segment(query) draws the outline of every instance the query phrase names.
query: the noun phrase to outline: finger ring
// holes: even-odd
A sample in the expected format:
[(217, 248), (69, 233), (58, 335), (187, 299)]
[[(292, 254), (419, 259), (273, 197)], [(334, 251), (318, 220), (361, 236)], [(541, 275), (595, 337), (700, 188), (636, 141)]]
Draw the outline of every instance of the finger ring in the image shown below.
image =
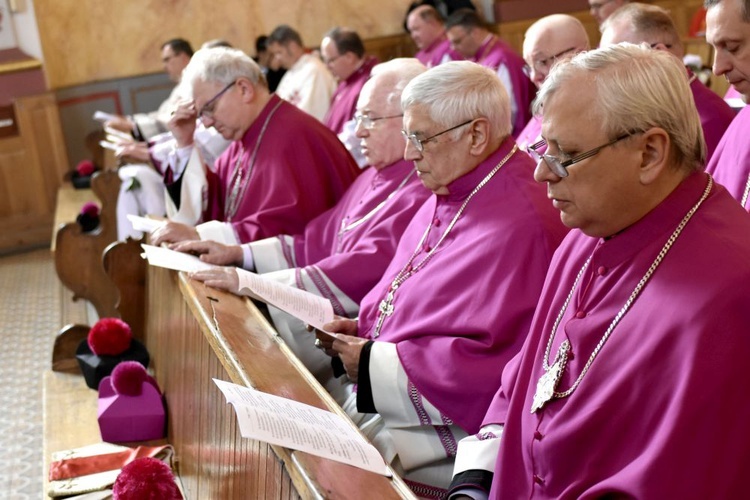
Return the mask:
[(315, 347), (319, 349), (322, 349), (323, 347), (323, 345), (320, 339), (318, 338), (316, 338), (314, 342)]

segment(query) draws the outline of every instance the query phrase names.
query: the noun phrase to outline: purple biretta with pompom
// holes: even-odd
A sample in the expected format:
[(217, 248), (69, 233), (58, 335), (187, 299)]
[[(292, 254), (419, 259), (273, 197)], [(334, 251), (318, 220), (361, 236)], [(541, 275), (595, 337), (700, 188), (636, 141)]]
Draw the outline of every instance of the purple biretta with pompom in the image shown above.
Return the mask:
[(147, 373), (145, 368), (138, 361), (123, 361), (114, 368), (111, 375), (102, 379), (99, 385), (98, 420), (103, 441), (119, 443), (149, 440), (163, 438), (165, 434), (165, 411), (160, 391), (154, 379)]

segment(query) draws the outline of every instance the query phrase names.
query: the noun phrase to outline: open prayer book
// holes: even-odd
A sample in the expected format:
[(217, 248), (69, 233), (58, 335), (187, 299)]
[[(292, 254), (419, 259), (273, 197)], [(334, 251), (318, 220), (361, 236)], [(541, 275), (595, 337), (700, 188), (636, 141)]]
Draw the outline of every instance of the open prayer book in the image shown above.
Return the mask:
[(337, 414), (292, 400), (268, 394), (249, 388), (219, 380), (213, 379), (225, 396), (228, 403), (234, 405), (242, 437), (266, 442), (344, 463), (389, 477), (392, 475), (379, 452), (343, 417)]
[[(264, 277), (260, 275), (240, 269), (236, 269), (239, 280), (239, 290), (280, 309), (285, 312), (322, 331), (324, 325), (334, 319), (333, 307), (329, 300), (319, 296)], [(150, 265), (186, 272), (193, 272), (216, 267), (201, 261), (198, 257), (164, 248), (143, 244), (144, 254)]]

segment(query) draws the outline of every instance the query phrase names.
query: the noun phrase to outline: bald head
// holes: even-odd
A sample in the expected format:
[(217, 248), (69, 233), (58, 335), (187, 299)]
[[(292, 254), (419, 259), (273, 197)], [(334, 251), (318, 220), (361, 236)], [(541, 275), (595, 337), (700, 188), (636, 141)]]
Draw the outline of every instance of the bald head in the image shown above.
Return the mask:
[(601, 25), (602, 35), (600, 46), (603, 47), (624, 42), (636, 44), (645, 43), (656, 49), (669, 51), (680, 59), (684, 56), (684, 49), (678, 31), (668, 11), (658, 6), (639, 3), (630, 3), (620, 8)]
[(530, 70), (530, 77), (538, 88), (546, 78), (551, 67), (557, 58), (571, 55), (589, 49), (589, 43), (588, 36), (584, 27), (580, 21), (574, 17), (563, 14), (554, 14), (540, 19), (528, 28), (525, 34), (523, 46), (523, 57)]

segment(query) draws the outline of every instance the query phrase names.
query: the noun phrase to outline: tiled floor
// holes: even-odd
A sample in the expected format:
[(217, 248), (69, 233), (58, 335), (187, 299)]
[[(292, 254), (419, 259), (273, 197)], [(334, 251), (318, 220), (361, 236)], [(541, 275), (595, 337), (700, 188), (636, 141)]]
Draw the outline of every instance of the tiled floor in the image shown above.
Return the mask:
[(70, 301), (70, 294), (63, 291), (57, 278), (49, 250), (43, 249), (0, 258), (0, 360), (0, 461), (0, 497), (17, 500), (46, 498), (42, 491), (42, 373), (49, 369), (54, 336), (70, 317), (62, 318), (72, 311), (74, 316), (86, 316), (83, 304), (61, 306), (62, 301)]

